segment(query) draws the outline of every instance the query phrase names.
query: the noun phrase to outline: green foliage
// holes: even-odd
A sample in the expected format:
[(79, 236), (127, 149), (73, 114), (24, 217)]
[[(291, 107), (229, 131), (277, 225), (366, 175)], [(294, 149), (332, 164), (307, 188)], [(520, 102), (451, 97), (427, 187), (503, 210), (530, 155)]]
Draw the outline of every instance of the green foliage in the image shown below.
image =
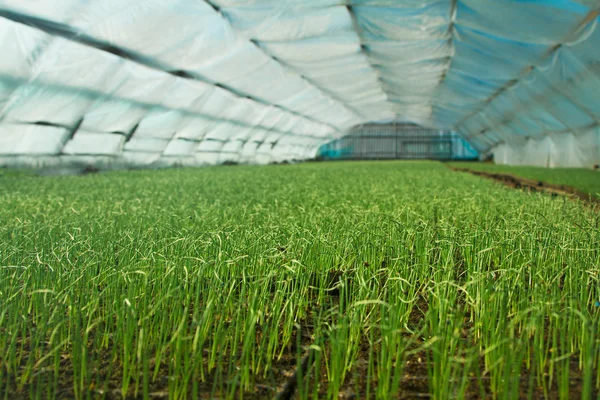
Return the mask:
[(510, 174), (515, 176), (557, 185), (565, 185), (586, 193), (600, 197), (600, 171), (588, 169), (574, 168), (549, 168), (525, 166), (520, 166), (498, 165), (485, 163), (471, 162), (463, 162), (459, 163), (449, 163), (449, 165), (459, 168), (466, 168), (474, 170), (495, 173)]
[(45, 398), (114, 396), (189, 398), (270, 398), (309, 353), (298, 387), (299, 398), (338, 398), (351, 390), (360, 398), (392, 398), (405, 391), (425, 390), (438, 399), (486, 396), (497, 398), (568, 396), (574, 380), (586, 396), (598, 389), (600, 272), (600, 216), (571, 200), (512, 190), (475, 176), (452, 172), (438, 162), (364, 162), (282, 166), (188, 169), (104, 173), (82, 177), (6, 177), (0, 183), (0, 395)]

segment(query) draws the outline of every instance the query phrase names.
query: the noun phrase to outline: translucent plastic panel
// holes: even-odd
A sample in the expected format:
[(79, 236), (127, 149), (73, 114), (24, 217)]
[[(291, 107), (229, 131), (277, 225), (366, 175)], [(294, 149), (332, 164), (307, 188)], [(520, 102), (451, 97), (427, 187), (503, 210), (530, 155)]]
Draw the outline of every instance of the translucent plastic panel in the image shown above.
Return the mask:
[(527, 66), (525, 62), (517, 62), (514, 60), (503, 56), (502, 52), (493, 53), (490, 48), (485, 52), (477, 48), (461, 42), (457, 41), (455, 45), (456, 54), (452, 64), (453, 69), (466, 73), (481, 80), (500, 80), (507, 81), (519, 75), (525, 66)]
[(223, 123), (217, 125), (210, 131), (205, 135), (205, 140), (211, 141), (209, 140), (217, 141), (223, 143), (228, 140), (235, 135), (239, 128), (239, 126), (227, 123)]
[(282, 105), (287, 108), (296, 110), (297, 113), (314, 117), (314, 113), (321, 109), (329, 107), (334, 102), (328, 98), (316, 88), (309, 87), (302, 91), (294, 93), (289, 97), (281, 101)]
[(352, 4), (357, 5), (366, 5), (384, 7), (402, 8), (410, 10), (411, 9), (418, 9), (429, 6), (448, 7), (448, 0), (352, 0)]
[(0, 6), (7, 9), (24, 14), (38, 17), (45, 18), (59, 22), (67, 22), (78, 17), (81, 8), (82, 2), (81, 0), (0, 0)]
[[(265, 162), (308, 156), (322, 143), (345, 134), (348, 129), (371, 120), (386, 122), (413, 122), (442, 129), (454, 128), (467, 135), (482, 152), (496, 147), (505, 160), (521, 161), (528, 155), (580, 166), (593, 159), (582, 147), (593, 145), (600, 117), (599, 93), (600, 35), (598, 15), (590, 11), (598, 5), (588, 0), (457, 0), (284, 0), (168, 0), (94, 1), (72, 0), (0, 0), (3, 16), (0, 20), (0, 129), (3, 152), (61, 153), (69, 131), (79, 129), (64, 149), (72, 160), (189, 165), (238, 160)], [(40, 140), (29, 129), (47, 132)], [(544, 151), (536, 153), (535, 144), (543, 144)]]
[(100, 2), (90, 2), (78, 26), (91, 36), (128, 49), (136, 51), (179, 69), (185, 70), (197, 68), (212, 59), (226, 53), (236, 45), (238, 39), (227, 22), (205, 2), (192, 0), (165, 1), (161, 0), (137, 0), (125, 2), (118, 0), (104, 0)]
[(520, 40), (512, 40), (501, 37), (491, 35), (459, 24), (455, 26), (456, 35), (454, 39), (456, 43), (467, 45), (481, 53), (490, 56), (495, 56), (511, 62), (521, 64), (522, 66), (538, 64), (543, 58), (548, 51), (548, 46), (543, 44), (538, 44)]
[(170, 140), (139, 137), (134, 137), (124, 145), (124, 151), (140, 152), (161, 153), (166, 148)]
[(571, 128), (578, 128), (588, 126), (594, 122), (593, 117), (588, 114), (576, 104), (561, 93), (553, 89), (554, 88), (538, 76), (540, 74), (533, 74), (531, 79), (523, 82), (522, 89), (530, 99), (529, 104), (541, 104), (551, 114), (565, 126)]
[(65, 154), (100, 155), (118, 155), (122, 150), (123, 144), (125, 139), (123, 135), (90, 133), (83, 131), (79, 131), (66, 145), (64, 151)]
[(280, 43), (266, 43), (262, 45), (268, 52), (278, 58), (286, 61), (286, 63), (303, 62), (322, 61), (328, 59), (335, 59), (360, 52), (360, 45), (358, 37), (354, 34), (341, 36), (312, 38), (299, 41)]
[(138, 106), (131, 102), (119, 100), (112, 100), (105, 98), (99, 98), (87, 108), (81, 128), (91, 131), (129, 133), (144, 117), (149, 112), (148, 108)]
[(32, 77), (28, 80), (27, 85), (22, 85), (12, 94), (12, 98), (3, 111), (9, 119), (22, 121), (35, 122), (39, 121), (70, 125), (82, 117), (87, 107), (105, 90), (106, 78), (117, 69), (118, 58), (63, 39), (53, 39), (47, 43), (37, 56), (31, 71)]
[(162, 155), (169, 156), (184, 156), (192, 154), (199, 143), (178, 139), (176, 139), (169, 142)]
[[(286, 90), (281, 83), (287, 81), (289, 76), (293, 82), (292, 74), (284, 69), (281, 65), (275, 61), (270, 59), (267, 63), (263, 65), (258, 69), (236, 80), (228, 82), (230, 86), (242, 92), (251, 94), (256, 97), (271, 102), (277, 102), (283, 100), (287, 97), (292, 94), (292, 90)], [(305, 87), (307, 86), (303, 81), (298, 81), (300, 87)], [(262, 85), (257, 85), (256, 82), (262, 82)]]
[(214, 87), (211, 85), (201, 82), (185, 79), (178, 78), (174, 80), (173, 84), (163, 98), (161, 103), (165, 107), (173, 109), (184, 109), (186, 110), (205, 103), (212, 92)]
[(449, 34), (448, 29), (450, 18), (450, 8), (449, 3), (434, 3), (422, 8), (396, 8), (378, 7), (358, 6), (353, 8), (358, 22), (367, 40), (379, 40), (383, 39), (392, 40), (416, 40), (432, 38), (447, 38)]
[(563, 166), (566, 165), (577, 167), (588, 167), (580, 161), (587, 159), (586, 151), (580, 146), (580, 142), (576, 136), (568, 134), (566, 135), (562, 135), (552, 135), (551, 137), (553, 144), (551, 161), (552, 161), (551, 167), (559, 165)]
[(497, 91), (501, 84), (499, 81), (478, 79), (471, 75), (465, 74), (458, 70), (453, 68), (446, 75), (443, 89), (450, 91), (447, 93), (440, 93), (440, 99), (448, 99), (449, 102), (454, 104), (459, 103), (466, 103), (474, 107), (481, 104), (481, 101), (490, 97)]
[(234, 154), (236, 159), (238, 157), (242, 147), (243, 144), (244, 143), (238, 140), (232, 140), (230, 141), (225, 143), (223, 147), (222, 148), (222, 152), (230, 153)]
[(52, 85), (56, 91), (82, 91), (82, 95), (91, 96), (83, 90), (98, 91), (103, 92), (113, 89), (114, 82), (110, 79), (120, 67), (122, 61), (119, 57), (66, 39), (56, 38), (50, 43), (36, 61), (34, 75), (31, 82), (41, 85)]
[[(2, 57), (0, 57), (0, 73), (3, 79), (16, 78), (27, 78), (33, 72), (36, 60), (49, 44), (52, 40), (52, 37), (32, 28), (7, 20), (2, 20), (0, 23), (0, 41), (2, 48)], [(32, 57), (35, 53), (36, 57)]]
[(525, 42), (552, 45), (563, 41), (574, 32), (589, 12), (589, 8), (568, 0), (536, 1), (490, 0), (460, 0), (458, 4), (457, 19), (458, 24), (498, 37)]
[(68, 135), (68, 131), (65, 129), (46, 126), (28, 125), (3, 123), (5, 124), (0, 124), (0, 154), (5, 155), (46, 155), (59, 154)]
[[(352, 21), (346, 7), (329, 7), (322, 1), (318, 8), (311, 8), (299, 9), (289, 2), (271, 2), (260, 7), (246, 4), (234, 7), (226, 5), (223, 11), (230, 21), (233, 27), (243, 35), (255, 39), (263, 41), (275, 41), (280, 42), (334, 34), (352, 30)], [(342, 4), (343, 2), (338, 1), (330, 3)], [(217, 0), (218, 4), (227, 2)], [(303, 2), (297, 2), (298, 6)]]
[[(561, 48), (556, 54), (556, 60), (550, 68), (547, 68), (536, 75), (555, 93), (561, 94), (575, 104), (588, 115), (600, 121), (600, 102), (597, 101), (597, 95), (600, 91), (600, 74), (597, 73), (597, 67), (600, 63), (600, 55), (597, 62), (593, 60), (591, 55), (586, 52), (590, 50), (589, 46), (581, 46), (577, 46)], [(597, 33), (600, 29), (596, 28)]]
[(138, 127), (134, 134), (135, 137), (148, 137), (166, 139), (172, 138), (175, 134), (180, 123), (181, 123), (183, 117), (180, 111), (160, 111), (158, 110), (149, 112), (140, 122)]
[(504, 164), (533, 165), (545, 167), (581, 167), (586, 168), (600, 163), (600, 131), (597, 127), (587, 130), (582, 136), (575, 136), (571, 134), (552, 134), (539, 140), (530, 140), (524, 144), (518, 143), (505, 143), (494, 146), (492, 152), (496, 163)]
[(261, 121), (263, 120), (265, 113), (269, 111), (267, 108), (247, 99), (237, 99), (227, 108), (222, 110), (217, 116), (222, 119), (238, 123), (241, 125), (247, 125), (252, 126), (261, 125)]
[(10, 101), (5, 105), (4, 112), (7, 121), (16, 121), (32, 123), (49, 123), (71, 127), (75, 126), (82, 117), (94, 99), (89, 97), (84, 93), (78, 91), (72, 92), (59, 90), (51, 86), (30, 84), (21, 86), (12, 93)]
[(228, 52), (224, 53), (220, 57), (216, 57), (209, 60), (201, 66), (192, 70), (211, 80), (219, 82), (226, 80), (233, 80), (244, 76), (248, 73), (259, 69), (264, 65), (271, 61), (267, 55), (262, 53), (257, 49), (256, 45), (250, 42), (240, 42)]
[(198, 152), (219, 152), (222, 148), (224, 144), (224, 143), (220, 141), (210, 140), (205, 140), (200, 143), (199, 144), (196, 150)]
[(282, 2), (271, 0), (213, 0), (214, 3), (222, 7), (227, 7), (248, 6), (273, 9), (281, 10), (282, 9), (289, 9), (299, 11), (314, 8), (325, 7), (329, 7), (346, 4), (346, 0), (289, 0)]
[(255, 158), (258, 145), (256, 142), (249, 141), (242, 145), (240, 149), (240, 157), (241, 161), (246, 162), (253, 162), (254, 157)]
[(195, 140), (200, 139), (216, 124), (220, 122), (198, 117), (192, 117), (184, 116), (180, 121), (177, 127), (177, 131), (175, 137), (179, 138)]
[(128, 61), (124, 61), (120, 67), (105, 80), (107, 89), (111, 97), (127, 100), (153, 106), (161, 104), (165, 99), (167, 94), (175, 85), (178, 78), (145, 66)]
[(440, 59), (448, 57), (452, 54), (452, 50), (447, 40), (434, 39), (432, 40), (384, 41), (374, 42), (370, 42), (367, 47), (372, 60), (381, 63), (401, 63), (426, 60), (431, 59)]

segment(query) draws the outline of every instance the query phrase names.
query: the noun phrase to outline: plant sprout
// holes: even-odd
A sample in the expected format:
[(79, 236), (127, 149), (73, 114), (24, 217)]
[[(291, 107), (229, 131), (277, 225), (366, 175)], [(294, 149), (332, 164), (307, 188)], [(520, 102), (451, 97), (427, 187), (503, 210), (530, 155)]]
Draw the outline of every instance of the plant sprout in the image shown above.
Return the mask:
[(364, 162), (276, 166), (116, 172), (77, 177), (6, 176), (0, 182), (0, 391), (3, 398), (106, 398), (237, 399), (276, 398), (288, 384), (295, 399), (404, 398), (427, 395), (437, 399), (595, 398), (600, 388), (600, 244), (599, 214), (577, 201), (517, 191), (474, 176), (454, 172), (434, 162)]

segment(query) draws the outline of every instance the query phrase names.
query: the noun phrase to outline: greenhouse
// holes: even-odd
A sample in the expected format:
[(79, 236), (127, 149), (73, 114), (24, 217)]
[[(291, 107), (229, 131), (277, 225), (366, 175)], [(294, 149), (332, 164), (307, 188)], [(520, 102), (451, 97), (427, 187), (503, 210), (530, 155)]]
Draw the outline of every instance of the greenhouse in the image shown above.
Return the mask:
[(0, 397), (8, 399), (600, 399), (600, 0), (0, 0)]

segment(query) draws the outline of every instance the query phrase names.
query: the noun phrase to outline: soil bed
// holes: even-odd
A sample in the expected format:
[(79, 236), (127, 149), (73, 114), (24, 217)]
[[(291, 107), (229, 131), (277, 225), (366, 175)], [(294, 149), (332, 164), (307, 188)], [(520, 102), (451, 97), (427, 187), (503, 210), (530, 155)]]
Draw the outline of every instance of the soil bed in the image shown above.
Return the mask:
[(482, 177), (495, 180), (507, 186), (512, 188), (545, 193), (555, 196), (559, 195), (580, 200), (594, 208), (600, 208), (600, 198), (587, 193), (582, 192), (568, 186), (551, 184), (541, 181), (533, 180), (515, 176), (510, 174), (490, 173), (491, 172), (478, 171), (466, 168), (449, 167), (452, 171), (465, 172)]

